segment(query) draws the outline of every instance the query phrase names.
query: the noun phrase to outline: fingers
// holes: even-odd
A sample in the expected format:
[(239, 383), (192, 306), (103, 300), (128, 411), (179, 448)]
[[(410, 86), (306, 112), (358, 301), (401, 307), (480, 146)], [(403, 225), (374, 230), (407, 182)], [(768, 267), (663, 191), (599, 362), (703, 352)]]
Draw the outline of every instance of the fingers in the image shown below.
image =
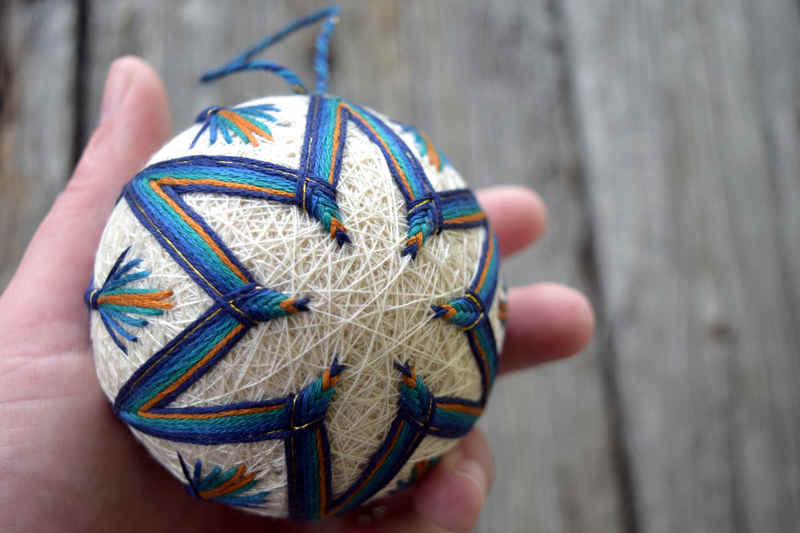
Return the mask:
[(445, 531), (461, 532), (471, 530), (476, 523), (494, 476), (494, 466), (489, 447), (481, 431), (476, 428), (460, 441), (454, 450), (447, 454), (443, 459), (420, 483), (414, 494), (414, 507), (417, 513)]
[[(511, 290), (509, 296), (509, 320), (507, 324), (507, 334), (500, 365), (501, 372), (517, 369), (572, 355), (584, 348), (591, 338), (594, 328), (594, 315), (590, 304), (581, 293), (563, 286), (552, 284), (539, 284)], [(486, 212), (490, 223), (496, 234), (501, 252), (506, 257), (524, 248), (541, 236), (547, 225), (547, 210), (540, 197), (531, 190), (520, 187), (505, 186), (486, 189), (478, 193), (478, 199)]]
[(25, 254), (18, 270), (3, 298), (14, 300), (15, 313), (22, 317), (35, 313), (32, 318), (38, 321), (59, 321), (71, 316), (75, 321), (83, 315), (81, 294), (89, 284), (94, 255), (101, 231), (124, 183), (140, 169), (149, 157), (167, 138), (171, 129), (167, 99), (163, 85), (154, 70), (139, 58), (127, 57), (115, 61), (110, 70), (104, 91), (101, 122), (88, 144), (70, 181), (38, 229)]
[(486, 212), (491, 226), (497, 235), (499, 247), (502, 255), (507, 257), (524, 248), (539, 238), (545, 230), (547, 223), (547, 209), (540, 196), (531, 190), (523, 187), (513, 186), (501, 186), (482, 190), (477, 193), (478, 200)]
[(591, 305), (582, 293), (562, 285), (542, 283), (514, 289), (509, 292), (508, 319), (506, 326), (506, 338), (501, 357), (500, 372), (505, 372), (565, 357), (577, 353), (587, 345), (593, 334), (595, 321)]

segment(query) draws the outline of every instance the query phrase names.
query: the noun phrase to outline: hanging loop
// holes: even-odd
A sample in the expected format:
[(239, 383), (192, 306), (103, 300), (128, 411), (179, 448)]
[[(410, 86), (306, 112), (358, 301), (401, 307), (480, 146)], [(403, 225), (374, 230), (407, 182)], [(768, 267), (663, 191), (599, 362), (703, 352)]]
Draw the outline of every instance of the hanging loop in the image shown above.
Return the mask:
[(224, 77), (233, 73), (251, 70), (261, 70), (274, 73), (286, 80), (296, 92), (307, 93), (306, 87), (293, 71), (279, 64), (269, 61), (252, 61), (254, 56), (298, 30), (324, 19), (323, 25), (315, 43), (314, 69), (316, 76), (315, 92), (323, 93), (328, 91), (329, 73), (329, 49), (331, 36), (339, 19), (340, 10), (339, 6), (332, 6), (297, 20), (291, 23), (276, 33), (266, 38), (224, 65), (206, 73), (200, 78), (202, 82), (210, 82)]

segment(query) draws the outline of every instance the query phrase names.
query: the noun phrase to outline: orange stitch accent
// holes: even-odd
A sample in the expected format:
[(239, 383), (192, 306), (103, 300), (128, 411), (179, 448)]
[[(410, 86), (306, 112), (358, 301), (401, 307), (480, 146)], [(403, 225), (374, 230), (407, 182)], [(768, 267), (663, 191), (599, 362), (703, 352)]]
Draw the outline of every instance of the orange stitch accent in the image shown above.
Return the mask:
[(486, 260), (484, 266), (477, 284), (476, 285), (476, 291), (479, 291), (485, 281), (494, 251), (494, 240), (491, 235), (487, 235), (489, 242), (486, 256)]
[(288, 313), (295, 313), (299, 311), (293, 304), (298, 300), (295, 298), (288, 298), (279, 303), (279, 305), (282, 309)]
[(247, 282), (249, 281), (241, 271), (222, 251), (199, 224), (186, 214), (184, 210), (179, 207), (169, 196), (164, 193), (160, 183), (164, 180), (161, 179), (150, 183), (151, 187), (163, 200), (167, 202), (174, 211), (179, 214), (184, 221), (198, 233), (201, 237), (218, 256), (242, 281)]
[(416, 388), (416, 375), (415, 370), (413, 366), (409, 365), (409, 376), (403, 375), (403, 380), (405, 384), (412, 388)]
[(236, 124), (245, 135), (253, 146), (257, 147), (259, 144), (257, 140), (252, 134), (253, 132), (270, 141), (273, 140), (272, 136), (254, 124), (237, 114), (227, 110), (220, 110), (219, 114)]
[(507, 303), (503, 301), (500, 301), (498, 307), (498, 318), (502, 321), (506, 321), (508, 317), (508, 314)]
[(193, 179), (163, 178), (158, 182), (170, 185), (206, 185), (226, 187), (228, 188), (254, 191), (288, 197), (293, 197), (295, 193), (281, 190), (245, 184), (235, 183), (212, 179)]
[(342, 231), (346, 232), (345, 226), (336, 218), (332, 216), (331, 221), (330, 237), (335, 238), (337, 231)]
[(447, 311), (443, 316), (447, 319), (451, 318), (457, 314), (457, 310), (454, 307), (447, 304), (443, 304), (439, 307), (443, 308), (448, 310)]
[(453, 411), (463, 412), (469, 414), (478, 415), (482, 414), (483, 410), (482, 408), (475, 406), (469, 406), (461, 404), (455, 403), (446, 403), (438, 402), (438, 407)]
[(148, 222), (153, 230), (159, 234), (169, 245), (174, 251), (195, 273), (202, 280), (213, 290), (220, 295), (223, 294), (207, 280), (197, 269), (181, 252), (168, 237), (164, 235), (162, 231), (155, 224), (149, 216), (144, 210), (135, 198), (131, 197), (134, 204), (141, 214)]
[(247, 122), (240, 119), (240, 117), (235, 116), (232, 112), (220, 111), (219, 115), (233, 122), (246, 137), (249, 143), (254, 147), (258, 147), (258, 142), (256, 138), (252, 135), (251, 131), (251, 125), (247, 124)]
[[(191, 377), (191, 375), (204, 365), (207, 361), (214, 357), (230, 340), (244, 328), (243, 324), (238, 324), (200, 360), (196, 363), (185, 373), (154, 397), (143, 405), (138, 411), (139, 416), (159, 418), (158, 414), (155, 416), (148, 412), (151, 407), (156, 404), (165, 396), (176, 389)], [(191, 418), (199, 417), (204, 418), (210, 418), (206, 415), (214, 415), (219, 416), (219, 413), (205, 413), (198, 415), (185, 414), (181, 415)]]
[(324, 391), (331, 387), (336, 385), (339, 379), (339, 375), (331, 376), (330, 370), (325, 370), (322, 375), (322, 386)]
[(284, 408), (284, 404), (276, 404), (276, 405), (257, 407), (242, 409), (233, 409), (210, 413), (189, 414), (185, 413), (137, 413), (141, 416), (146, 418), (157, 419), (189, 418), (193, 419), (204, 420), (230, 416), (235, 416), (260, 413), (272, 411)]
[(419, 232), (413, 236), (406, 241), (406, 245), (409, 246), (414, 245), (412, 244), (416, 243), (420, 249), (422, 246), (423, 240), (423, 236), (422, 232)]
[(421, 479), (422, 476), (432, 467), (431, 460), (424, 460), (419, 462), (414, 465), (414, 472), (415, 470), (417, 480)]
[(328, 180), (330, 184), (333, 184), (334, 178), (335, 160), (340, 140), (340, 134), (339, 134), (341, 122), (341, 104), (336, 107), (336, 120), (334, 128), (333, 145), (330, 166), (330, 170)]
[(133, 306), (157, 309), (169, 309), (173, 308), (173, 303), (166, 301), (160, 301), (172, 296), (172, 290), (159, 291), (161, 292), (138, 294), (119, 294), (102, 296), (96, 300), (98, 304), (106, 303), (112, 305)]
[(444, 224), (452, 224), (465, 223), (477, 221), (485, 219), (486, 217), (485, 213), (481, 212), (467, 215), (446, 220)]
[(419, 131), (424, 140), (426, 144), (428, 158), (431, 165), (435, 167), (440, 172), (442, 167), (441, 160), (431, 140), (427, 134), (421, 131)]
[(245, 475), (246, 470), (243, 464), (238, 467), (234, 476), (223, 484), (216, 488), (211, 490), (198, 492), (198, 495), (202, 498), (209, 499), (226, 494), (244, 486), (251, 482), (256, 477), (252, 474)]
[(360, 117), (362, 122), (374, 135), (379, 141), (385, 150), (389, 155), (393, 164), (396, 168), (406, 189), (411, 197), (413, 198), (413, 192), (407, 179), (402, 169), (383, 139), (367, 121), (364, 117), (351, 108), (349, 105), (342, 103), (341, 105), (345, 106), (350, 112)]
[(207, 317), (188, 332), (184, 331), (180, 337), (176, 337), (176, 343), (172, 347), (159, 357), (155, 364), (149, 366), (133, 383), (134, 386), (138, 384), (152, 369), (154, 366), (162, 361), (178, 346), (179, 342), (183, 342), (183, 340), (205, 324), (221, 311), (220, 309), (216, 309)]

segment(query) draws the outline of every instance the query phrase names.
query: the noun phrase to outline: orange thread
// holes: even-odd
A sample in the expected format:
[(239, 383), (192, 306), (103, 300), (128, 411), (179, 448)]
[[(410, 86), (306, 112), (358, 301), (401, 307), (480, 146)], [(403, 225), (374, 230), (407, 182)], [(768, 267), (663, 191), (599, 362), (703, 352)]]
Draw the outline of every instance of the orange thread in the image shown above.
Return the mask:
[(487, 216), (482, 212), (462, 216), (446, 220), (445, 224), (453, 224), (466, 223), (483, 220)]
[(453, 317), (457, 314), (457, 310), (454, 307), (447, 304), (444, 304), (439, 307), (446, 309), (448, 311), (444, 314), (444, 318), (449, 319)]
[(172, 296), (172, 290), (167, 290), (163, 291), (150, 293), (142, 293), (118, 294), (102, 296), (96, 300), (98, 304), (103, 304), (142, 307), (156, 309), (172, 309), (173, 303), (166, 301), (160, 301)]
[(423, 236), (422, 232), (419, 232), (410, 238), (406, 241), (407, 246), (410, 246), (416, 243), (420, 248), (421, 248), (423, 240)]
[(242, 281), (247, 282), (249, 281), (241, 271), (223, 252), (199, 224), (186, 214), (184, 210), (179, 207), (162, 189), (160, 183), (163, 179), (151, 182), (151, 188), (190, 226), (192, 227), (218, 256), (228, 268), (236, 274)]
[(345, 227), (337, 218), (333, 217), (331, 219), (331, 225), (330, 234), (331, 238), (335, 238), (337, 231), (347, 232)]
[(251, 122), (237, 114), (227, 110), (222, 110), (218, 113), (238, 126), (241, 131), (245, 134), (251, 144), (255, 147), (259, 145), (257, 139), (250, 133), (253, 132), (270, 141), (273, 140), (272, 136)]
[(365, 118), (354, 110), (348, 105), (342, 104), (352, 113), (360, 117), (362, 122), (366, 128), (370, 130), (383, 147), (386, 152), (389, 156), (398, 173), (399, 174), (404, 185), (410, 196), (413, 198), (414, 194), (405, 175), (405, 174), (387, 145), (383, 139), (367, 121)]
[(416, 388), (416, 375), (415, 370), (413, 366), (408, 367), (409, 372), (409, 376), (403, 375), (403, 380), (405, 384), (412, 388)]
[(215, 489), (197, 492), (201, 498), (210, 499), (232, 492), (246, 485), (252, 481), (256, 477), (252, 474), (245, 475), (246, 470), (244, 465), (240, 465), (233, 477)]
[(338, 152), (338, 148), (340, 140), (341, 107), (343, 107), (339, 104), (336, 109), (336, 119), (333, 139), (333, 143), (330, 167), (329, 177), (328, 179), (330, 184), (333, 184), (334, 180), (335, 159)]
[(218, 186), (233, 189), (238, 189), (277, 195), (288, 197), (293, 197), (295, 193), (281, 190), (257, 186), (248, 184), (236, 183), (213, 179), (190, 179), (168, 178), (162, 178), (157, 181), (164, 184), (173, 186), (188, 185), (201, 185)]
[(499, 301), (498, 312), (498, 318), (502, 321), (506, 321), (508, 317), (508, 314), (507, 303), (503, 301), (501, 301), (500, 303)]
[(476, 285), (476, 291), (479, 291), (485, 281), (491, 262), (492, 256), (494, 252), (494, 240), (491, 235), (486, 235), (489, 240), (488, 247), (486, 255), (486, 261), (477, 284)]
[(462, 404), (456, 403), (447, 403), (437, 402), (437, 406), (451, 411), (456, 411), (475, 415), (479, 415), (483, 412), (482, 408), (475, 406), (470, 406)]
[(293, 304), (298, 300), (295, 298), (287, 298), (279, 303), (279, 305), (282, 309), (288, 313), (295, 313), (299, 311)]
[[(144, 417), (155, 418), (160, 418), (165, 416), (147, 412), (151, 407), (159, 402), (164, 397), (176, 389), (185, 382), (200, 368), (208, 361), (214, 357), (228, 342), (244, 328), (243, 324), (238, 324), (202, 358), (196, 363), (185, 373), (140, 408), (137, 414)], [(186, 413), (180, 415), (189, 418), (211, 418), (220, 416), (219, 413), (205, 413), (198, 415), (194, 415)], [(241, 412), (250, 412), (250, 409), (245, 409)]]
[(233, 409), (210, 413), (189, 414), (183, 413), (139, 413), (142, 417), (157, 419), (180, 419), (189, 418), (201, 420), (205, 420), (223, 417), (262, 413), (282, 409), (286, 406), (283, 404), (266, 406), (243, 409)]
[(429, 161), (437, 170), (441, 171), (441, 160), (431, 140), (427, 134), (421, 131), (419, 132), (426, 143), (427, 153)]

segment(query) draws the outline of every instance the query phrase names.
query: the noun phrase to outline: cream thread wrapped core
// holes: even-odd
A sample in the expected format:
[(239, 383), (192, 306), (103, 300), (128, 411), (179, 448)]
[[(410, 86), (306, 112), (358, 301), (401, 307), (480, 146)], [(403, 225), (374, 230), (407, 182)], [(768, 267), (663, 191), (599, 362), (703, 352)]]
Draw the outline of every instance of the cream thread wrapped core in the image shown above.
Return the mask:
[[(428, 239), (415, 260), (400, 254), (407, 237), (406, 208), (380, 149), (357, 128), (349, 124), (337, 194), (338, 205), (352, 243), (339, 247), (314, 219), (295, 206), (264, 200), (203, 193), (185, 194), (184, 201), (202, 217), (260, 284), (288, 295), (310, 297), (310, 311), (257, 325), (211, 370), (178, 397), (173, 406), (198, 406), (262, 400), (297, 392), (329, 368), (335, 356), (346, 368), (339, 378), (326, 418), (331, 454), (333, 495), (341, 493), (357, 478), (386, 435), (397, 411), (399, 378), (393, 363), (410, 361), (433, 394), (479, 400), (482, 379), (468, 343), (460, 329), (444, 320), (432, 320), (431, 306), (462, 296), (476, 274), (485, 228), (443, 232)], [(109, 218), (96, 256), (94, 278), (101, 281), (126, 247), (151, 275), (132, 286), (172, 290), (172, 309), (149, 319), (149, 326), (134, 330), (139, 342), (127, 343), (127, 356), (117, 348), (97, 314), (92, 312), (91, 329), (98, 379), (111, 402), (135, 370), (211, 306), (213, 300), (191, 279), (138, 220), (125, 201), (120, 201)], [(209, 446), (170, 441), (132, 430), (150, 453), (182, 482), (186, 482), (177, 453), (191, 465), (197, 460), (226, 469), (242, 464), (259, 480), (258, 491), (269, 491), (264, 506), (248, 510), (277, 517), (288, 517), (286, 464), (283, 440)], [(295, 168), (299, 165), (308, 105), (307, 95), (263, 98), (244, 105), (274, 104), (277, 122), (269, 124), (273, 141), (259, 140), (258, 147), (234, 137), (231, 143), (218, 141), (212, 145), (205, 134), (189, 149), (201, 126), (196, 124), (177, 136), (153, 156), (149, 164), (190, 155), (223, 155), (247, 157)], [(438, 171), (417, 150), (413, 138), (398, 125), (387, 121), (412, 149), (437, 192), (466, 186), (450, 164)], [(397, 486), (398, 479), (407, 479), (415, 462), (440, 456), (457, 441), (427, 436), (392, 482), (374, 496), (378, 498)], [(503, 327), (498, 315), (499, 286), (488, 315), (499, 347), (503, 344)]]

